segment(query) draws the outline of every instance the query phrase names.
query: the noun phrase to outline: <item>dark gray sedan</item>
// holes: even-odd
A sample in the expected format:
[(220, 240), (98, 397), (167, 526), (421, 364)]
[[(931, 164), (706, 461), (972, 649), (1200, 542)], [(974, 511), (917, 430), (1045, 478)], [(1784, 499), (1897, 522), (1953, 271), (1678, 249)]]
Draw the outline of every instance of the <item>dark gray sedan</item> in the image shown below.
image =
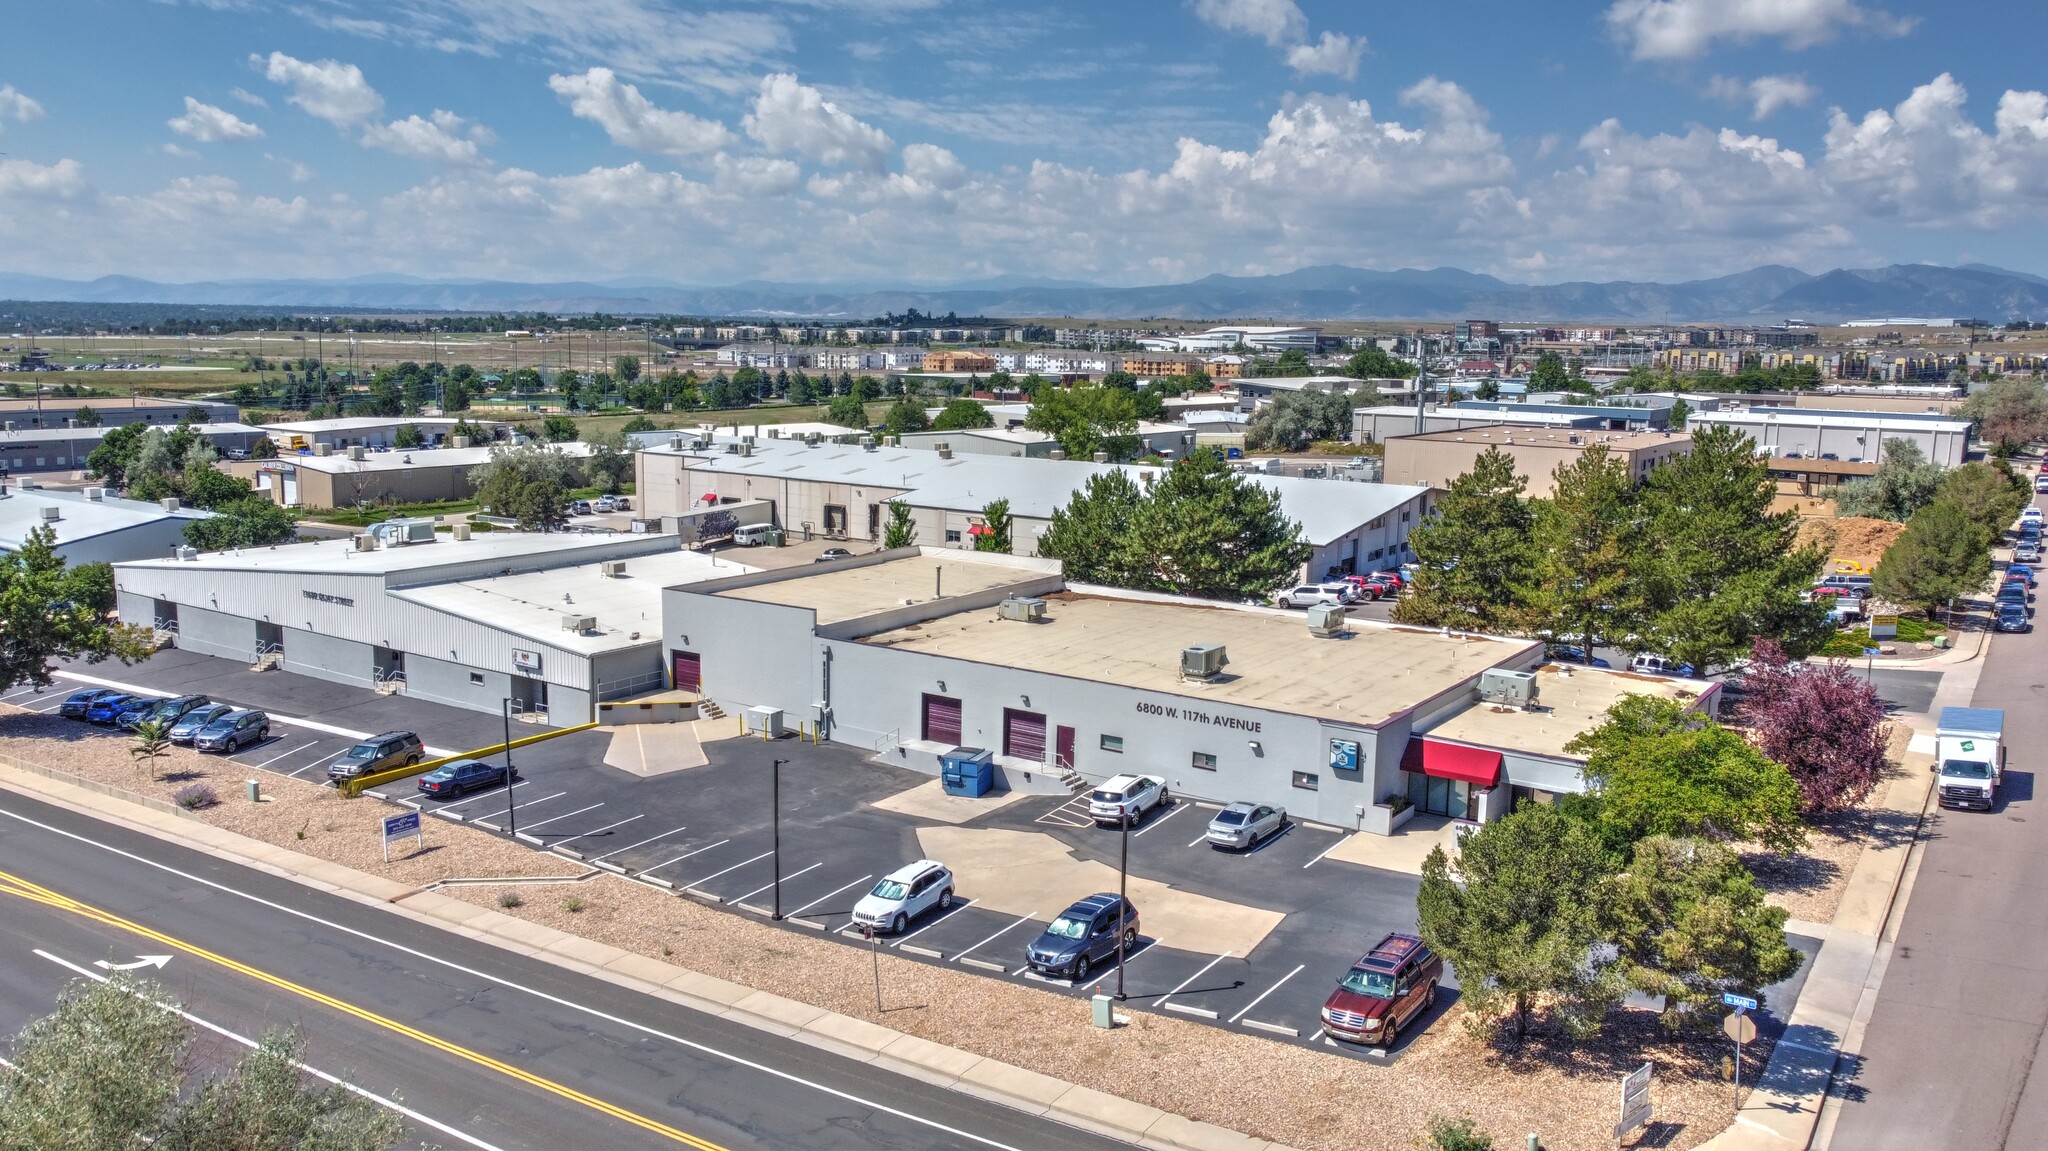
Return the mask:
[(1277, 834), (1287, 826), (1287, 815), (1283, 807), (1237, 802), (1226, 806), (1214, 816), (1207, 827), (1206, 838), (1212, 847), (1250, 849)]

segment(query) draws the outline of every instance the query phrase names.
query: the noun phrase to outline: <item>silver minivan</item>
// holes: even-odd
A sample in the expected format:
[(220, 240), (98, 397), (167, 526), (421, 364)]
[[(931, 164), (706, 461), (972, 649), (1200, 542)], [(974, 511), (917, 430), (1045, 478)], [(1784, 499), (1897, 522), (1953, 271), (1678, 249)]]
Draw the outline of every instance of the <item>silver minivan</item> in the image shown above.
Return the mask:
[(757, 546), (769, 543), (774, 529), (768, 524), (742, 525), (734, 530), (732, 537), (734, 544), (742, 546)]

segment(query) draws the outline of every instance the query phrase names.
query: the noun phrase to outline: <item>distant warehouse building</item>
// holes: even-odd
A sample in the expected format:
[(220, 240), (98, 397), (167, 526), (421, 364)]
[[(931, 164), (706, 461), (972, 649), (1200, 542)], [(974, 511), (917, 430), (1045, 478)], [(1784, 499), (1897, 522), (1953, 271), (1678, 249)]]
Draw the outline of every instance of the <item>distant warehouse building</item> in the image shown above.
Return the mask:
[(1527, 495), (1546, 498), (1552, 494), (1555, 469), (1573, 463), (1585, 452), (1597, 446), (1623, 461), (1633, 479), (1641, 484), (1656, 466), (1691, 451), (1691, 437), (1685, 433), (1655, 432), (1612, 432), (1522, 428), (1501, 425), (1403, 436), (1385, 441), (1384, 477), (1388, 483), (1426, 485), (1446, 490), (1456, 477), (1470, 471), (1482, 453), (1497, 449), (1514, 458), (1516, 473), (1528, 481)]
[(232, 423), (240, 417), (236, 406), (230, 402), (131, 396), (60, 397), (52, 395), (39, 398), (0, 399), (0, 428), (62, 428), (80, 421), (80, 412), (91, 408), (94, 417), (84, 417), (88, 424), (95, 416), (102, 426), (118, 426), (134, 422), (167, 427), (190, 419), (194, 423)]
[[(16, 429), (0, 432), (0, 471), (8, 474), (74, 472), (86, 470), (88, 458), (111, 428), (106, 426)], [(192, 425), (192, 433), (212, 445), (219, 454), (250, 451), (265, 435), (264, 430), (247, 425), (229, 422)]]
[(1912, 443), (1933, 463), (1952, 468), (1966, 462), (1971, 433), (1970, 422), (1938, 414), (1841, 411), (1777, 406), (1765, 409), (1722, 410), (1695, 413), (1691, 418), (1692, 427), (1727, 426), (1741, 431), (1758, 444), (1758, 452), (1774, 456), (1878, 464), (1884, 441), (1902, 439)]
[(872, 752), (880, 761), (936, 774), (940, 758), (962, 746), (988, 749), (1010, 789), (1056, 792), (1125, 772), (1158, 773), (1175, 795), (1192, 799), (1280, 804), (1299, 817), (1384, 835), (1405, 819), (1386, 801), (1403, 796), (1420, 812), (1476, 822), (1497, 819), (1519, 801), (1543, 802), (1585, 789), (1584, 762), (1565, 747), (1627, 693), (1645, 693), (1711, 709), (1718, 684), (1546, 665), (1543, 643), (1359, 622), (1328, 638), (1312, 633), (1301, 613), (1066, 585), (1050, 561), (926, 548), (889, 551), (828, 565), (742, 575), (673, 587), (664, 592), (661, 633), (674, 686), (714, 699), (724, 711), (791, 728), (815, 724), (824, 738)]
[(77, 491), (53, 491), (22, 484), (0, 487), (0, 552), (18, 552), (32, 530), (45, 527), (55, 533), (55, 551), (70, 564), (123, 561), (169, 555), (184, 542), (184, 529), (190, 523), (212, 516), (211, 512), (181, 506), (176, 498), (157, 503), (118, 498), (99, 486)]
[[(355, 507), (366, 504), (406, 504), (469, 499), (475, 492), (473, 470), (490, 460), (491, 447), (401, 449), (376, 451), (355, 447), (332, 453), (323, 446), (317, 453), (282, 456), (274, 459), (234, 461), (222, 465), (231, 474), (250, 481), (256, 492), (283, 506), (322, 509)], [(549, 445), (578, 461), (588, 456), (588, 446), (578, 443)]]
[(493, 532), (461, 540), (426, 528), (427, 541), (361, 551), (351, 540), (324, 541), (116, 564), (115, 580), (121, 620), (170, 632), (181, 649), (254, 664), (271, 655), (284, 670), (363, 688), (390, 683), (410, 696), (479, 711), (497, 713), (505, 703), (557, 726), (590, 721), (598, 702), (655, 690), (665, 683), (659, 620), (663, 588), (746, 569), (680, 548), (675, 535), (584, 536)]

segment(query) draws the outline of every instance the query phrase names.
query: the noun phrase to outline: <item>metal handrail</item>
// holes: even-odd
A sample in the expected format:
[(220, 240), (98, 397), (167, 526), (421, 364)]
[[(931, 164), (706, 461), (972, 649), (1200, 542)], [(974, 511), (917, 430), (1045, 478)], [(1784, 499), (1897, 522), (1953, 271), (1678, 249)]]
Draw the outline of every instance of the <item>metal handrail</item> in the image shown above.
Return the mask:
[(274, 653), (278, 654), (282, 654), (284, 649), (282, 643), (278, 643), (260, 644), (256, 650), (256, 654), (259, 659), (263, 656)]
[(882, 756), (901, 747), (900, 728), (892, 730), (878, 738), (874, 746), (876, 756)]
[(402, 683), (406, 681), (406, 674), (404, 668), (392, 668), (387, 671), (380, 669), (373, 672), (375, 682), (379, 683), (396, 681)]
[(179, 621), (175, 618), (166, 619), (159, 617), (153, 620), (153, 630), (176, 633), (179, 629)]

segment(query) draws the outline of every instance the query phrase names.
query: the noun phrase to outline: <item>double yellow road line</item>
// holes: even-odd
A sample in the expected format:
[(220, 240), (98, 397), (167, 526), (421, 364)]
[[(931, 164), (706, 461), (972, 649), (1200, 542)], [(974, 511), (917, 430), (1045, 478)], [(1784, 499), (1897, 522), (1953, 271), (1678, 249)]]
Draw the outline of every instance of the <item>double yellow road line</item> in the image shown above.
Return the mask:
[(722, 1146), (426, 1032), (137, 923), (1, 870), (0, 895), (11, 895), (136, 935), (350, 1016), (423, 1045), (591, 1109), (698, 1151), (728, 1151)]

